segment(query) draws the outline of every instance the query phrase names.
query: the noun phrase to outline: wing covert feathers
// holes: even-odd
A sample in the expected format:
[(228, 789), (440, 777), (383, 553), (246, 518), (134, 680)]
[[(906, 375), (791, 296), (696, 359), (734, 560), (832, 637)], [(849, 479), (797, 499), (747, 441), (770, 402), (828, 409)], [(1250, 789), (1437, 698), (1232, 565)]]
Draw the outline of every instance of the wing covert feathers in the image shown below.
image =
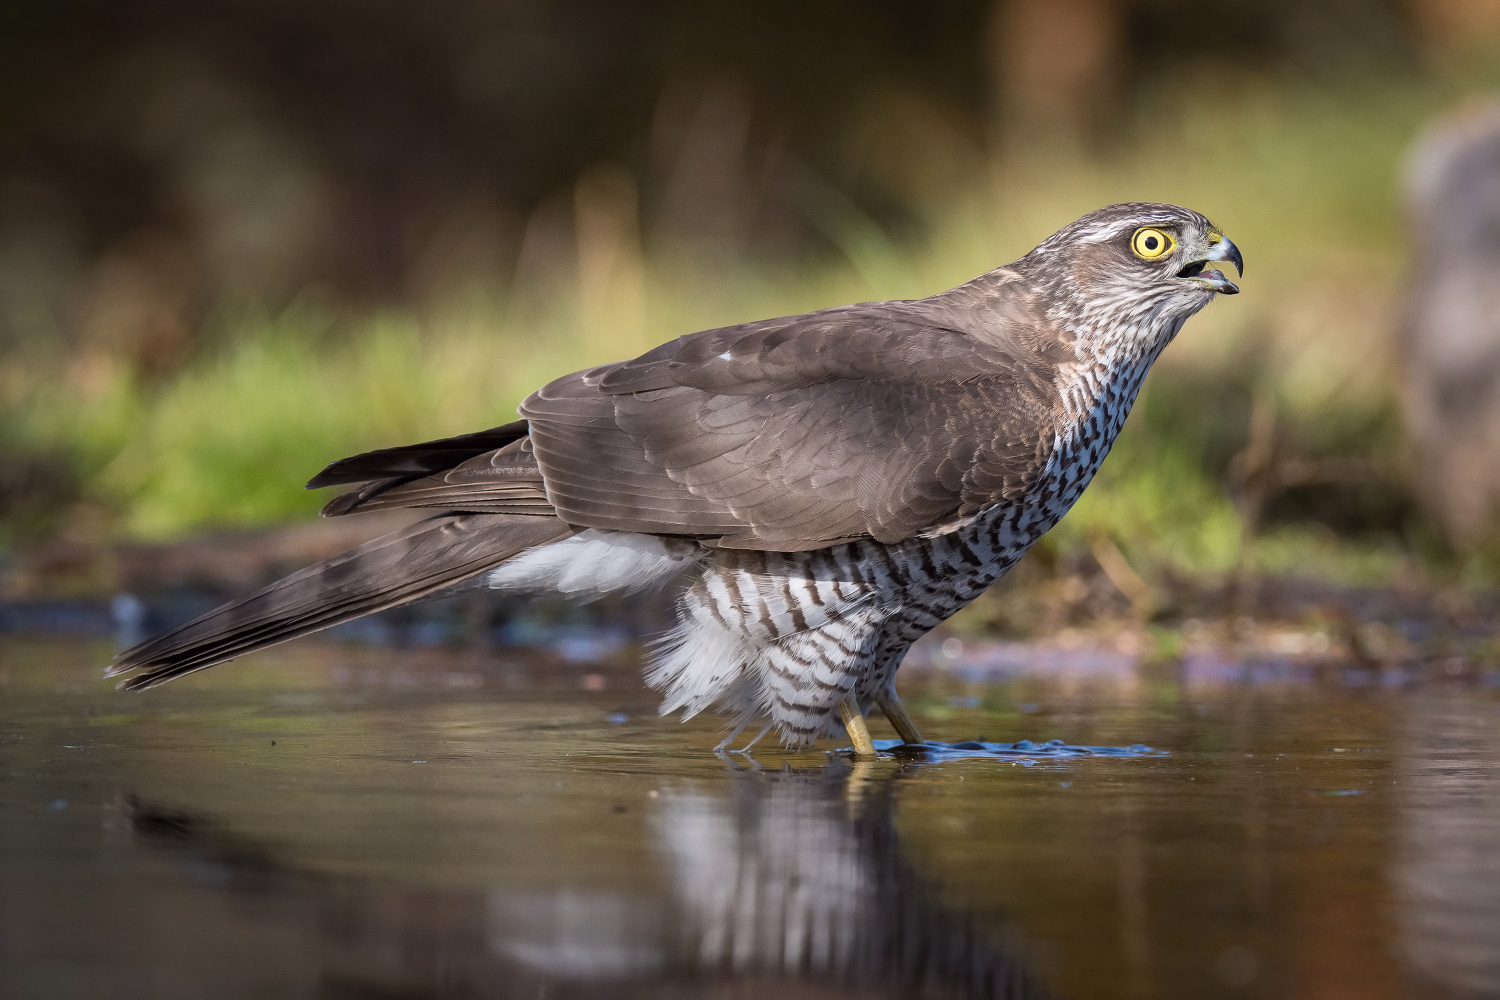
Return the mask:
[(1047, 464), (1055, 434), (1058, 367), (1076, 360), (1070, 342), (1054, 330), (1030, 292), (1004, 269), (928, 300), (866, 303), (688, 335), (629, 361), (570, 374), (539, 389), (521, 404), (522, 421), (470, 435), (373, 452), (334, 463), (309, 484), (362, 483), (325, 506), (325, 516), (399, 507), (557, 517), (576, 527), (692, 537), (725, 547), (788, 551), (819, 548), (865, 536), (889, 544), (1026, 494)]
[[(568, 523), (615, 530), (698, 536), (725, 547), (788, 551), (819, 548), (860, 536), (890, 543), (1026, 494), (1051, 457), (1058, 367), (1074, 358), (1070, 344), (1020, 295), (963, 289), (918, 302), (872, 303), (689, 335), (631, 361), (568, 375), (540, 389), (520, 406), (549, 501)], [(957, 294), (989, 296), (978, 305), (949, 301)], [(963, 328), (978, 317), (990, 324), (981, 331)]]
[(186, 624), (120, 654), (106, 672), (109, 677), (137, 671), (119, 686), (138, 691), (240, 655), (429, 595), (493, 567), (521, 551), (569, 536), (573, 529), (555, 518), (475, 514), (436, 516), (378, 538), (284, 578), (247, 597), (222, 606)]

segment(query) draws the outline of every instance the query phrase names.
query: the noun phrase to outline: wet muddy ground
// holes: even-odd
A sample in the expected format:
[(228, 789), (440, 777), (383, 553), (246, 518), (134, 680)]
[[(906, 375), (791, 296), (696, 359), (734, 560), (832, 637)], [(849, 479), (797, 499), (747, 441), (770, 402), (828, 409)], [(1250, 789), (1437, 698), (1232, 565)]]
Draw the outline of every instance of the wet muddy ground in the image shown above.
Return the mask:
[[(304, 640), (142, 695), (120, 695), (99, 675), (112, 641), (11, 636), (0, 641), (0, 997), (1360, 997), (1500, 996), (1500, 689), (1478, 676), (1198, 656), (1148, 663), (1132, 655), (995, 645), (928, 653), (902, 688), (929, 740), (991, 744), (859, 764), (826, 747), (817, 752), (714, 756), (718, 719), (661, 720), (631, 661), (629, 640), (604, 630), (566, 648), (402, 649)], [(1118, 753), (1062, 753), (1054, 741)]]

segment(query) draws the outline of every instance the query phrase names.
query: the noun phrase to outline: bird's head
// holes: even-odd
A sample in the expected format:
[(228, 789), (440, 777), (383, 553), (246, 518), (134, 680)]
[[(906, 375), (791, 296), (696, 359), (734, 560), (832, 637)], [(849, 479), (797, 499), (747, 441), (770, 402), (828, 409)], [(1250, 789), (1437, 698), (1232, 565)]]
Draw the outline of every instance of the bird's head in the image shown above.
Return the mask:
[(1203, 215), (1172, 204), (1124, 203), (1096, 210), (1053, 234), (1012, 267), (1044, 286), (1052, 300), (1086, 327), (1119, 329), (1121, 325), (1136, 326), (1132, 319), (1146, 323), (1140, 333), (1166, 332), (1170, 338), (1185, 320), (1219, 294), (1236, 294), (1240, 289), (1212, 264), (1227, 262), (1243, 273), (1243, 258), (1238, 248)]

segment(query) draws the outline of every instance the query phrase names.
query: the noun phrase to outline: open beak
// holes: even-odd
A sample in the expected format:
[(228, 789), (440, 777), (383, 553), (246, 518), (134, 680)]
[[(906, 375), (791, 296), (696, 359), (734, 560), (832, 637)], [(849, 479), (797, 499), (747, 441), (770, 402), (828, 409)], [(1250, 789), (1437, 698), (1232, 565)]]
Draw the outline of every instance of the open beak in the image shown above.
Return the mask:
[(1243, 258), (1239, 250), (1228, 238), (1220, 236), (1211, 244), (1209, 252), (1202, 258), (1185, 265), (1177, 274), (1178, 278), (1188, 280), (1222, 294), (1238, 294), (1239, 287), (1228, 280), (1220, 270), (1207, 268), (1209, 264), (1215, 262), (1226, 262), (1234, 264), (1238, 277), (1243, 275)]

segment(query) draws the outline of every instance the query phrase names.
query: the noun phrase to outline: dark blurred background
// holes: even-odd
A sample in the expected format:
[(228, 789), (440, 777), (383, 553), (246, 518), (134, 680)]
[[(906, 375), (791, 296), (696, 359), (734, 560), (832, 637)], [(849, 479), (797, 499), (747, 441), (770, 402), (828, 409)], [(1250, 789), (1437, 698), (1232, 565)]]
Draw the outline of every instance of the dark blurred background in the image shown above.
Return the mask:
[(1066, 144), (1102, 154), (1134, 132), (1143, 95), (1279, 75), (1333, 86), (1353, 72), (1412, 73), (1422, 60), (1419, 14), (1464, 4), (1325, 1), (1242, 5), (1094, 0), (942, 3), (919, 11), (901, 2), (748, 3), (368, 2), (18, 2), (7, 3), (0, 26), (0, 126), (7, 338), (13, 344), (42, 310), (65, 337), (115, 340), (151, 375), (183, 362), (211, 308), (226, 297), (255, 299), (276, 308), (313, 286), (342, 301), (410, 306), (467, 278), (507, 292), (530, 218), (601, 162), (624, 170), (638, 191), (642, 233), (652, 250), (707, 252), (718, 266), (752, 255), (803, 263), (839, 253), (807, 200), (846, 199), (896, 240), (923, 236), (924, 200), (956, 196), (988, 157)]
[[(1098, 485), (1041, 551), (1041, 561), (1087, 560), (1144, 605), (1165, 578), (1314, 573), (1353, 583), (1494, 582), (1494, 487), (1482, 473), (1500, 439), (1489, 371), (1500, 367), (1485, 302), (1453, 310), (1495, 273), (1500, 164), (1485, 96), (1500, 79), (1500, 2), (1487, 0), (1274, 0), (1253, 4), (1134, 0), (760, 3), (233, 0), (207, 5), (169, 0), (9, 0), (0, 9), (0, 531), (9, 594), (117, 584), (108, 563), (76, 556), (81, 575), (37, 570), (25, 554), (59, 544), (81, 550), (301, 519), (323, 501), (297, 487), (323, 464), (348, 452), (498, 424), (534, 384), (588, 362), (626, 356), (689, 330), (855, 300), (929, 294), (1011, 259), (1077, 215), (1112, 200), (1177, 200), (1212, 216), (1246, 251), (1245, 295), (1212, 307), (1167, 354)], [(1478, 269), (1438, 289), (1458, 259)]]

